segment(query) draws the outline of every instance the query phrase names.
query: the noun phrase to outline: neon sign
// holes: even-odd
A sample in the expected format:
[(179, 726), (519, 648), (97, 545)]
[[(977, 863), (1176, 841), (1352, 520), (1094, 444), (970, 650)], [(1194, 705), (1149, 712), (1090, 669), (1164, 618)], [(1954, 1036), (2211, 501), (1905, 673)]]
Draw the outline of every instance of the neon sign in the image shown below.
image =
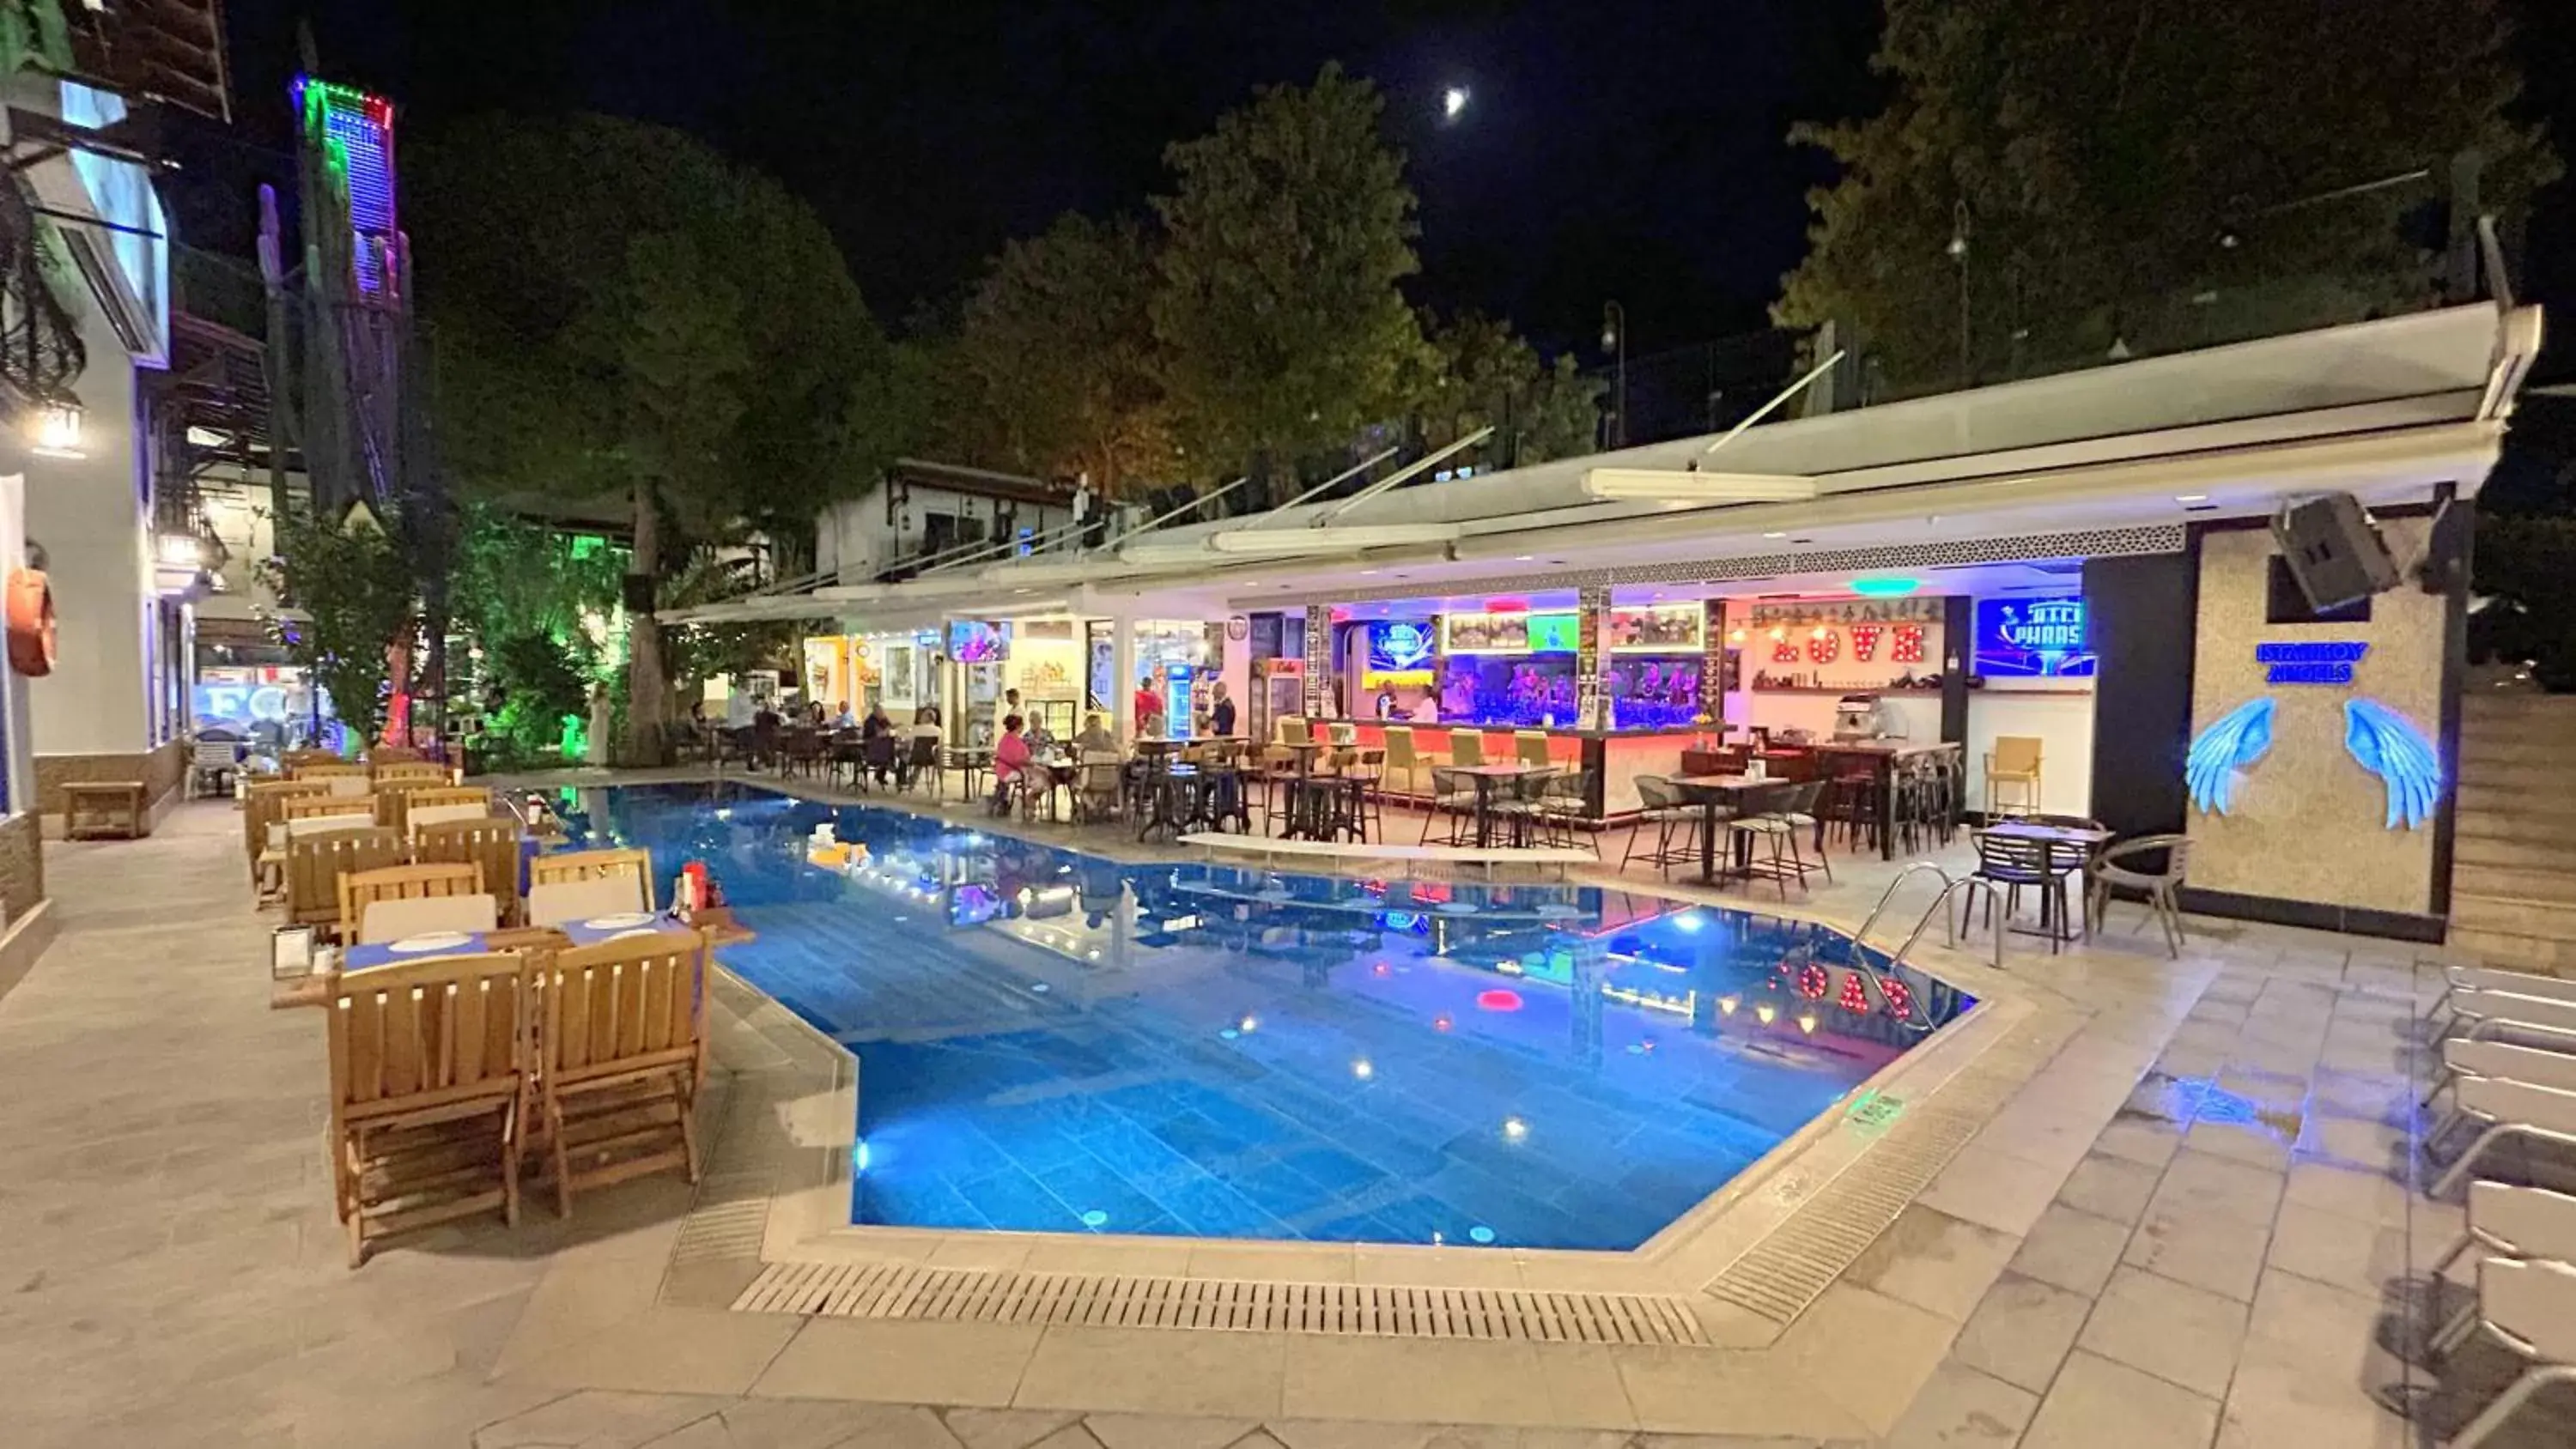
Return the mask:
[(1982, 599), (1976, 605), (1975, 656), (1978, 673), (2007, 677), (2083, 677), (2095, 674), (2098, 659), (2089, 646), (2088, 609), (2079, 594), (2021, 599)]
[(2255, 651), (2256, 662), (2265, 666), (2266, 683), (2274, 685), (2351, 685), (2355, 679), (2355, 667), (2370, 647), (2366, 642), (2281, 642), (2257, 644)]
[[(2439, 755), (2429, 736), (2411, 720), (2377, 701), (2357, 697), (2344, 702), (2346, 753), (2386, 786), (2385, 829), (2418, 829), (2433, 819), (2445, 782)], [(2273, 742), (2276, 701), (2260, 695), (2229, 711), (2198, 733), (2189, 745), (2185, 779), (2192, 803), (2203, 813), (2229, 814), (2246, 772), (2267, 753)], [(2350, 667), (2347, 660), (2284, 660), (2294, 667)]]

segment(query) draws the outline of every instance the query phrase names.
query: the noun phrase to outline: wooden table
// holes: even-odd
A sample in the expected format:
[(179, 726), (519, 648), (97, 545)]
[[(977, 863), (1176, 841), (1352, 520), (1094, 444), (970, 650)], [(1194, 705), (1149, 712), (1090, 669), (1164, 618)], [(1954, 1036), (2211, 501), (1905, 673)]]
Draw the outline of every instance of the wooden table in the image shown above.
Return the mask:
[(1821, 778), (1833, 779), (1833, 761), (1838, 758), (1867, 760), (1872, 765), (1877, 795), (1877, 828), (1883, 860), (1895, 859), (1895, 776), (1899, 763), (1936, 755), (1957, 754), (1964, 760), (1964, 744), (1955, 743), (1916, 744), (1898, 740), (1813, 743), (1805, 747), (1819, 758)]
[[(1714, 844), (1717, 823), (1716, 808), (1721, 802), (1736, 804), (1741, 815), (1746, 797), (1792, 788), (1796, 782), (1770, 778), (1757, 779), (1746, 775), (1714, 774), (1669, 777), (1669, 784), (1703, 807), (1700, 883), (1717, 885)], [(1736, 867), (1738, 873), (1749, 873), (1750, 836), (1738, 840)]]
[(65, 801), (65, 838), (73, 840), (101, 838), (137, 839), (148, 833), (142, 781), (120, 781), (116, 782), (72, 782), (61, 785)]

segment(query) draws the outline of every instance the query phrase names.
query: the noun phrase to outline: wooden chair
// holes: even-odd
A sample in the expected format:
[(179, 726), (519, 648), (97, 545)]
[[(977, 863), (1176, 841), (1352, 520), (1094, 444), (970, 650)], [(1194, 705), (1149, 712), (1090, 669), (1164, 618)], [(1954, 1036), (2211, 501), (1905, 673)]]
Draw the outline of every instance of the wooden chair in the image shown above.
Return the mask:
[(280, 758), (280, 764), (290, 775), (302, 768), (318, 766), (325, 767), (346, 765), (350, 763), (335, 751), (305, 749), (285, 751)]
[(410, 788), (406, 811), (429, 807), (464, 805), (480, 805), (488, 812), (492, 806), (492, 791), (487, 787), (435, 784)]
[(444, 785), (450, 782), (450, 774), (446, 768), (433, 762), (413, 760), (402, 762), (380, 763), (375, 768), (373, 778), (379, 786), (409, 782)]
[(406, 806), (406, 835), (412, 835), (431, 826), (495, 818), (489, 806), (474, 803), (422, 805), (416, 803)]
[(324, 795), (324, 786), (310, 782), (280, 780), (250, 784), (245, 788), (243, 806), (245, 849), (254, 884), (259, 878), (259, 858), (268, 848), (269, 825), (283, 820), (283, 806), (290, 801), (310, 799)]
[[(428, 935), (485, 936), (485, 947), (498, 946), (488, 938), (501, 929), (497, 900), (489, 892), (375, 900), (363, 906), (354, 944), (390, 946)], [(447, 945), (449, 950), (473, 949), (460, 940)]]
[(2003, 786), (2011, 786), (2010, 813), (2026, 815), (2041, 809), (2042, 740), (2034, 737), (1998, 736), (1984, 760), (1986, 818), (1991, 822), (2006, 812)]
[(678, 1166), (692, 1184), (699, 1176), (693, 1108), (706, 1044), (706, 935), (663, 931), (558, 952), (539, 963), (545, 1014), (537, 1066), (558, 1207), (569, 1218), (574, 1192)]
[(489, 815), (481, 819), (420, 824), (411, 832), (412, 858), (416, 863), (470, 863), (480, 867), (485, 889), (495, 897), (503, 921), (519, 920), (521, 895), (519, 884), (523, 834), (514, 820)]
[(290, 764), (287, 769), (291, 778), (301, 780), (323, 780), (352, 777), (364, 780), (369, 777), (369, 768), (363, 764), (335, 760), (328, 763)]
[[(427, 763), (422, 752), (413, 748), (384, 746), (369, 750), (365, 757), (367, 762), (378, 770), (380, 777), (387, 766), (413, 765)], [(444, 771), (433, 763), (428, 767), (442, 775)]]
[(286, 823), (321, 817), (352, 816), (375, 820), (375, 806), (371, 798), (337, 795), (323, 789), (308, 795), (286, 800), (279, 809), (279, 818)]
[(341, 909), (338, 880), (345, 874), (403, 864), (402, 836), (384, 827), (369, 826), (295, 838), (288, 843), (286, 864), (287, 922), (291, 925), (309, 925), (336, 931)]
[(371, 1242), (384, 1235), (497, 1209), (515, 1226), (518, 1210), (518, 1153), (532, 1013), (524, 964), (515, 954), (433, 957), (339, 976), (327, 1005), (335, 1203), (348, 1237), (350, 1267), (362, 1265)]
[(485, 889), (482, 866), (472, 863), (395, 864), (346, 874), (338, 878), (338, 929), (343, 942), (357, 942), (366, 907), (380, 901), (482, 894)]
[(577, 882), (596, 878), (631, 875), (636, 881), (638, 900), (631, 909), (649, 911), (657, 908), (650, 856), (644, 849), (628, 848), (553, 853), (536, 857), (529, 865), (529, 888), (543, 884)]

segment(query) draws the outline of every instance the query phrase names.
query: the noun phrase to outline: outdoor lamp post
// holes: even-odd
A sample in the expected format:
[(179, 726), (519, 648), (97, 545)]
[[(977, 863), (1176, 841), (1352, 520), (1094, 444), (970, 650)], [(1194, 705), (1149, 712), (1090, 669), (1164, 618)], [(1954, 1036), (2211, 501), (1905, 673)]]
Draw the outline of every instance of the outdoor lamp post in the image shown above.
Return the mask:
[(1601, 341), (1603, 349), (1614, 356), (1613, 425), (1611, 444), (1613, 448), (1624, 447), (1627, 421), (1626, 392), (1626, 332), (1624, 307), (1615, 299), (1604, 303)]

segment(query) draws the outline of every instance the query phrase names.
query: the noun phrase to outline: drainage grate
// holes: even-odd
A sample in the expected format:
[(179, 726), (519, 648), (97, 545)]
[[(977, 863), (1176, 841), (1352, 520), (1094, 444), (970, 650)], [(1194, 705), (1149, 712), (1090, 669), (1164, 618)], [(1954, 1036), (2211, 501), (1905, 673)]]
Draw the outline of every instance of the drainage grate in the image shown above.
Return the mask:
[(947, 1269), (904, 1264), (839, 1265), (784, 1263), (769, 1265), (732, 1305), (737, 1310), (876, 1319), (970, 1321), (1444, 1339), (1709, 1346), (1705, 1330), (1682, 1298), (1660, 1295), (1270, 1282)]
[(1987, 1049), (1870, 1147), (1868, 1151), (1705, 1287), (1706, 1293), (1777, 1324), (1788, 1325), (1846, 1271), (1993, 1116), (1998, 1107), (2072, 1035), (2073, 1022), (2032, 1019)]

